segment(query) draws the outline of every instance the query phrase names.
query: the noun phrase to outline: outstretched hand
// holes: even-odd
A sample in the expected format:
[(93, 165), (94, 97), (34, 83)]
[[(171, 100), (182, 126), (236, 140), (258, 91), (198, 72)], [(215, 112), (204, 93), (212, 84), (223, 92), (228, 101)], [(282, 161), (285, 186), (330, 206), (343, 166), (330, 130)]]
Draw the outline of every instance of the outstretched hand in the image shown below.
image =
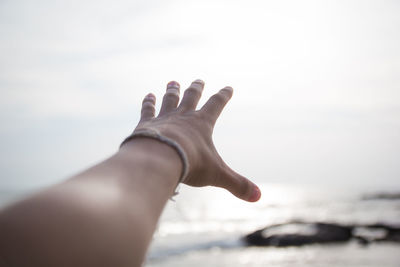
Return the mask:
[(189, 165), (188, 175), (183, 183), (193, 186), (206, 186), (210, 185), (224, 188), (228, 190), (237, 197), (244, 200), (254, 202), (260, 198), (261, 194), (259, 189), (256, 185), (246, 178), (233, 171), (222, 159), (217, 152), (212, 140), (212, 132), (217, 119), (225, 106), (232, 96), (233, 90), (231, 87), (225, 87), (211, 97), (200, 110), (196, 110), (197, 105), (201, 96), (205, 83), (201, 80), (195, 80), (185, 91), (181, 101), (179, 104), (180, 94), (180, 85), (174, 81), (169, 82), (165, 93), (160, 111), (157, 117), (155, 115), (155, 108), (156, 98), (153, 94), (149, 94), (143, 99), (140, 122), (134, 131), (155, 131), (177, 142), (183, 149), (188, 157)]

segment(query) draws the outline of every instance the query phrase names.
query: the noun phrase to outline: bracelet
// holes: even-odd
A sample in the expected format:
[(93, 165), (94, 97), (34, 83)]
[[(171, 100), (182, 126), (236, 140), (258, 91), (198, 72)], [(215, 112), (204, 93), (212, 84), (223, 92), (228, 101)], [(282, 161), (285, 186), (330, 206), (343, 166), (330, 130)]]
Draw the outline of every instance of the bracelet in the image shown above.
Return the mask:
[(178, 191), (178, 187), (180, 183), (184, 182), (188, 174), (189, 164), (186, 154), (183, 149), (178, 143), (171, 139), (167, 137), (162, 135), (158, 132), (154, 130), (149, 130), (145, 129), (147, 130), (139, 130), (135, 131), (122, 142), (120, 146), (121, 147), (127, 142), (137, 137), (145, 137), (155, 139), (170, 146), (171, 147), (176, 151), (181, 159), (183, 167), (182, 170), (180, 178), (176, 187), (174, 191), (173, 196), (177, 195), (179, 193)]

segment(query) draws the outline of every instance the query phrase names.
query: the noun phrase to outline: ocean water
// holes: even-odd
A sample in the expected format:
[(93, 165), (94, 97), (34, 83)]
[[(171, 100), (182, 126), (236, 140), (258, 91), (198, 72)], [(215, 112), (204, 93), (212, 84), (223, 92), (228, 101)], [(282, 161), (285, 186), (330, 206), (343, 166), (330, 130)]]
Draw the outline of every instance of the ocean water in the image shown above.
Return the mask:
[(347, 224), (361, 224), (384, 223), (400, 225), (400, 200), (362, 200), (364, 195), (376, 192), (386, 192), (395, 191), (400, 188), (383, 189), (371, 188), (358, 189), (341, 187), (327, 187), (266, 184), (260, 186), (263, 195), (260, 201), (256, 203), (247, 203), (236, 198), (222, 189), (208, 187), (199, 189), (184, 186), (174, 202), (169, 202), (162, 216), (150, 248), (145, 266), (149, 267), (184, 266), (335, 266), (400, 266), (400, 245), (395, 243), (374, 243), (364, 247), (356, 241), (330, 245), (309, 245), (301, 247), (276, 248), (272, 247), (246, 247), (240, 239), (244, 235), (269, 225), (297, 220), (309, 222), (333, 222)]
[[(298, 220), (309, 222), (333, 222), (347, 224), (361, 224), (384, 223), (400, 225), (400, 200), (362, 200), (364, 195), (376, 192), (399, 192), (400, 188), (360, 188), (304, 186), (269, 184), (260, 185), (263, 197), (256, 203), (249, 203), (239, 200), (225, 190), (211, 187), (197, 188), (182, 186), (179, 194), (174, 201), (169, 201), (162, 215), (147, 256), (144, 267), (215, 266), (271, 266), (275, 267), (296, 266), (340, 267), (345, 266), (400, 267), (400, 244), (385, 242), (363, 246), (355, 241), (329, 245), (310, 245), (299, 247), (276, 248), (272, 247), (246, 247), (240, 238), (256, 230), (270, 225)], [(30, 192), (24, 191), (2, 191), (0, 195), (1, 206)]]

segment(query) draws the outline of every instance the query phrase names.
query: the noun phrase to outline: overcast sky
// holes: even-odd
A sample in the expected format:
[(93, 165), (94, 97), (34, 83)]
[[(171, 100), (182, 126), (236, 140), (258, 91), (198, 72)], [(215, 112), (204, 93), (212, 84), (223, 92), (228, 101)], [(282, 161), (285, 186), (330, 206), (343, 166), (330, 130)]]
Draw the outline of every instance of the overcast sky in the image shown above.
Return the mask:
[(167, 81), (178, 80), (185, 89), (195, 78), (205, 79), (206, 86), (202, 103), (213, 93), (228, 84), (235, 89), (234, 96), (226, 108), (215, 129), (214, 140), (221, 155), (234, 169), (257, 182), (385, 186), (399, 186), (400, 168), (400, 1), (232, 1), (187, 1), (81, 1), (12, 1), (2, 0), (0, 8), (0, 188), (33, 187), (54, 183), (114, 153), (122, 139), (132, 131), (138, 120), (142, 96), (153, 91), (161, 100)]

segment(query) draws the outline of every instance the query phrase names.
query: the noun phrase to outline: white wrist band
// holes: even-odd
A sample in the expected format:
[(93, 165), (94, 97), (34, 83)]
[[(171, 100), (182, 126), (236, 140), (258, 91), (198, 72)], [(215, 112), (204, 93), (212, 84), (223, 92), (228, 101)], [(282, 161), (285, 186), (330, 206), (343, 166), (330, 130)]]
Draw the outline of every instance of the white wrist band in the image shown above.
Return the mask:
[(170, 146), (171, 147), (176, 151), (181, 159), (182, 163), (182, 170), (180, 178), (174, 192), (173, 196), (177, 195), (178, 193), (178, 185), (183, 182), (184, 182), (187, 176), (189, 167), (189, 163), (186, 154), (183, 149), (178, 143), (171, 139), (167, 137), (162, 135), (156, 131), (154, 130), (139, 130), (135, 131), (122, 142), (120, 146), (121, 147), (127, 142), (137, 137), (145, 137), (155, 139)]

